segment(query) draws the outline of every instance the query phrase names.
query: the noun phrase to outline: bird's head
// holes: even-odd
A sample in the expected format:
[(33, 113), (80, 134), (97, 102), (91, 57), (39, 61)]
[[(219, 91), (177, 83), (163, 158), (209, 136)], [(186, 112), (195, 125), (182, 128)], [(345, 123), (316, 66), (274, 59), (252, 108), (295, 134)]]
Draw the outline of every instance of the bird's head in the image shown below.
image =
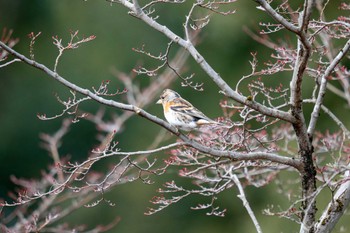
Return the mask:
[(160, 104), (164, 104), (162, 103), (170, 101), (176, 98), (178, 98), (181, 96), (178, 93), (172, 90), (168, 89), (164, 90), (160, 96), (160, 99), (155, 103)]

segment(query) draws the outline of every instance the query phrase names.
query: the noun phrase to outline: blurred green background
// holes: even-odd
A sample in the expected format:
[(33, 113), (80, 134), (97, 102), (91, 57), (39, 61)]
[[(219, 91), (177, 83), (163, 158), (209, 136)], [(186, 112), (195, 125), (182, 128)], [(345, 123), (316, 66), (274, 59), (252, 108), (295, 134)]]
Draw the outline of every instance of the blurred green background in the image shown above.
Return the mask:
[[(164, 51), (168, 40), (163, 36), (135, 18), (128, 15), (126, 9), (120, 5), (112, 5), (105, 1), (84, 1), (78, 0), (62, 1), (52, 0), (10, 1), (0, 0), (0, 28), (14, 29), (13, 37), (20, 38), (20, 43), (15, 46), (16, 50), (28, 56), (30, 39), (26, 36), (31, 32), (43, 32), (35, 44), (35, 59), (52, 69), (58, 51), (52, 43), (52, 36), (57, 35), (67, 42), (70, 30), (79, 30), (79, 35), (96, 35), (96, 39), (83, 45), (77, 50), (69, 51), (64, 54), (58, 67), (58, 72), (64, 77), (72, 82), (87, 88), (99, 85), (102, 80), (111, 80), (114, 87), (122, 89), (125, 87), (110, 73), (113, 67), (128, 74), (140, 62), (151, 66), (156, 64), (146, 57), (132, 51), (132, 48), (141, 47), (144, 43), (147, 49), (155, 54)], [(40, 147), (39, 133), (54, 133), (61, 126), (61, 119), (42, 121), (36, 117), (36, 113), (45, 113), (49, 116), (59, 113), (61, 109), (55, 98), (55, 92), (62, 96), (67, 95), (67, 89), (42, 73), (24, 64), (16, 63), (0, 70), (0, 198), (7, 199), (7, 192), (14, 189), (9, 177), (39, 178), (42, 172), (52, 162), (46, 151)], [(114, 208), (101, 204), (93, 208), (83, 208), (66, 220), (72, 225), (85, 224), (92, 226), (107, 223), (117, 216), (121, 216), (121, 221), (112, 232), (222, 232), (254, 232), (254, 228), (237, 195), (237, 189), (230, 189), (221, 194), (218, 201), (227, 211), (226, 217), (222, 218), (205, 216), (205, 212), (189, 210), (191, 206), (195, 206), (198, 202), (197, 196), (192, 196), (152, 216), (147, 216), (143, 214), (150, 205), (149, 200), (156, 194), (155, 190), (160, 187), (165, 178), (148, 187), (140, 182), (120, 186), (108, 194), (108, 198), (117, 204)], [(268, 59), (272, 51), (256, 43), (242, 29), (244, 25), (256, 30), (258, 22), (269, 19), (265, 13), (256, 9), (254, 1), (239, 1), (235, 4), (236, 14), (228, 16), (213, 15), (211, 23), (200, 33), (201, 42), (198, 49), (212, 66), (230, 84), (234, 85), (241, 76), (250, 72), (250, 52), (258, 51), (259, 60)], [(288, 206), (281, 196), (277, 195), (275, 183), (258, 189), (251, 187), (246, 189), (248, 199), (259, 220), (264, 232), (298, 232), (298, 226), (284, 219), (262, 215), (262, 210), (269, 205), (277, 205)], [(212, 118), (222, 115), (218, 104), (221, 98), (218, 89), (193, 61), (188, 60), (188, 74), (195, 73), (194, 82), (204, 82), (205, 95), (195, 93), (189, 88), (182, 88), (179, 79), (171, 86)], [(61, 154), (70, 155), (73, 161), (82, 161), (97, 142), (95, 125), (83, 120), (79, 123), (72, 125), (70, 132), (65, 138)], [(127, 151), (146, 148), (161, 128), (135, 116), (126, 123), (126, 129), (116, 137), (122, 150)], [(167, 25), (177, 33), (183, 34), (182, 24), (190, 5), (164, 5), (157, 6), (160, 17), (159, 21)], [(93, 112), (100, 108), (98, 104), (91, 102), (81, 105), (82, 109)], [(332, 105), (337, 114), (343, 114), (345, 103), (340, 101)], [(152, 78), (140, 75), (134, 80), (142, 85), (147, 85)], [(147, 110), (156, 115), (163, 117), (160, 106), (152, 105)], [(293, 40), (287, 32), (274, 35), (278, 37)], [(288, 79), (278, 78), (271, 84), (287, 83)], [(310, 93), (313, 87), (305, 85), (305, 92)], [(178, 174), (170, 172), (167, 178), (172, 179)], [(330, 102), (334, 96), (328, 95), (326, 100)], [(328, 121), (324, 119), (323, 125), (328, 125)], [(334, 131), (333, 125), (328, 128)], [(109, 109), (110, 113), (116, 110)]]

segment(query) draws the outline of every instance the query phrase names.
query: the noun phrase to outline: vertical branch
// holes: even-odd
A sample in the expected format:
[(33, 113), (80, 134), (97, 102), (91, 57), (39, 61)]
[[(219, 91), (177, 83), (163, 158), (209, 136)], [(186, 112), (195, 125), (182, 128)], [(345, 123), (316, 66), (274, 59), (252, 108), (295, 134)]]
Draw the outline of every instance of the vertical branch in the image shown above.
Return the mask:
[[(334, 60), (334, 50), (330, 35), (321, 30), (319, 33), (319, 37), (323, 44), (325, 48), (327, 48), (326, 52), (326, 56), (329, 61), (330, 62)], [(338, 77), (339, 75), (339, 81), (342, 86), (343, 90), (344, 91), (339, 93), (341, 93), (341, 97), (345, 99), (350, 107), (350, 83), (348, 78), (339, 70), (335, 70), (335, 71)], [(318, 10), (320, 14), (320, 22), (324, 22), (326, 21), (324, 13), (326, 7), (329, 3), (330, 0), (328, 0), (324, 3), (320, 1), (317, 1), (316, 7)], [(336, 93), (337, 89), (330, 85), (327, 85), (327, 88), (333, 92)]]
[(134, 8), (135, 13), (138, 15), (142, 13), (142, 10), (137, 0), (132, 0)]
[(305, 0), (303, 12), (299, 17), (299, 26), (297, 54), (294, 70), (290, 84), (291, 92), (291, 97), (290, 102), (292, 115), (297, 119), (293, 126), (298, 140), (299, 152), (303, 166), (303, 171), (301, 172), (302, 188), (302, 195), (303, 199), (302, 206), (303, 211), (302, 214), (302, 222), (300, 232), (314, 232), (314, 226), (316, 210), (316, 203), (312, 196), (316, 189), (316, 170), (312, 158), (314, 151), (312, 144), (312, 135), (308, 135), (307, 132), (306, 124), (302, 106), (302, 84), (303, 78), (311, 52), (311, 45), (308, 39), (307, 32), (309, 22), (312, 11), (315, 5), (315, 0)]
[(198, 3), (193, 3), (191, 8), (188, 14), (187, 16), (186, 14), (186, 20), (184, 24), (185, 36), (185, 40), (190, 41), (191, 39), (189, 31), (190, 27), (189, 23), (191, 16), (192, 15), (195, 8), (199, 3), (197, 2)]
[(291, 103), (295, 112), (293, 113), (299, 118), (304, 122), (302, 110), (302, 91), (301, 87), (303, 75), (307, 66), (308, 60), (311, 54), (311, 45), (307, 37), (307, 32), (308, 24), (310, 20), (310, 16), (312, 11), (312, 6), (315, 5), (315, 0), (305, 0), (303, 13), (299, 17), (299, 29), (297, 35), (298, 35), (297, 56), (291, 83), (290, 82), (291, 94)]
[(346, 171), (344, 175), (344, 180), (334, 195), (333, 199), (330, 202), (317, 223), (315, 228), (315, 232), (318, 233), (328, 233), (332, 231), (339, 220), (343, 215), (350, 203), (350, 171)]
[(243, 203), (243, 205), (246, 209), (250, 217), (253, 222), (256, 229), (258, 233), (262, 233), (262, 231), (258, 221), (257, 220), (249, 204), (249, 203), (246, 198), (245, 195), (243, 188), (240, 181), (239, 180), (236, 174), (234, 174), (232, 178), (239, 191), (240, 194), (236, 196), (241, 199)]
[(313, 134), (315, 129), (316, 125), (320, 112), (321, 107), (326, 93), (327, 88), (328, 78), (335, 68), (340, 61), (350, 49), (350, 39), (349, 39), (342, 49), (341, 49), (337, 55), (327, 68), (321, 78), (321, 83), (320, 88), (314, 108), (312, 113), (310, 123), (308, 129), (308, 134), (311, 135)]
[[(71, 123), (71, 120), (67, 119), (65, 119), (62, 124), (61, 128), (53, 135), (43, 134), (41, 135), (41, 139), (45, 141), (47, 143), (43, 146), (50, 152), (56, 166), (57, 166), (61, 163), (61, 159), (58, 150), (59, 147), (61, 142), (60, 141), (65, 134), (69, 131), (69, 127)], [(58, 180), (61, 183), (65, 182), (64, 181), (64, 175), (62, 170), (57, 168)]]
[(304, 4), (304, 8), (302, 12), (302, 18), (301, 25), (299, 25), (300, 29), (300, 31), (305, 32), (307, 31), (310, 19), (310, 18), (312, 11), (316, 4), (315, 2), (317, 1), (313, 0), (305, 0)]

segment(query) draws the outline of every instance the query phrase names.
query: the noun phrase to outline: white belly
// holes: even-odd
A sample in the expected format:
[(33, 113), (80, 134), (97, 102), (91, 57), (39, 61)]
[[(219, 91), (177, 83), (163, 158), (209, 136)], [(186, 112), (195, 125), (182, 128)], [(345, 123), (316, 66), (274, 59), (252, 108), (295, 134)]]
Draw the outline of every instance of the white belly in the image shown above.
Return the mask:
[(182, 130), (189, 131), (197, 127), (197, 124), (193, 121), (189, 121), (188, 119), (184, 120), (182, 120), (177, 117), (175, 117), (172, 111), (170, 111), (167, 113), (164, 112), (164, 113), (166, 120), (172, 125)]

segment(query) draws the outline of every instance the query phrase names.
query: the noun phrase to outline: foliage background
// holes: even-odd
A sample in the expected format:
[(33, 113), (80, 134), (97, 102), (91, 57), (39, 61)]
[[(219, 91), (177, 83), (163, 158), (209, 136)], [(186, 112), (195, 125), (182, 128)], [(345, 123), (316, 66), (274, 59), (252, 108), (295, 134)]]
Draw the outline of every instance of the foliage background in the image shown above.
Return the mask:
[[(112, 73), (113, 68), (128, 74), (138, 64), (155, 65), (151, 60), (131, 50), (146, 44), (146, 49), (156, 54), (165, 50), (168, 39), (148, 27), (142, 22), (128, 15), (126, 9), (119, 5), (111, 5), (105, 1), (77, 1), (33, 0), (29, 1), (13, 0), (0, 0), (0, 28), (14, 29), (14, 37), (20, 38), (20, 42), (14, 49), (29, 55), (29, 39), (26, 35), (32, 32), (42, 32), (35, 45), (35, 59), (52, 68), (57, 54), (57, 49), (52, 43), (51, 37), (57, 35), (67, 41), (71, 30), (79, 30), (79, 35), (96, 35), (97, 39), (84, 45), (77, 50), (65, 52), (57, 71), (64, 77), (73, 82), (84, 87), (98, 86), (102, 80), (112, 80), (112, 85), (117, 89), (124, 88)], [(40, 147), (39, 133), (54, 133), (61, 124), (60, 119), (49, 121), (41, 121), (36, 117), (36, 113), (45, 113), (49, 116), (59, 113), (61, 108), (54, 97), (57, 92), (62, 98), (69, 93), (66, 89), (40, 72), (19, 62), (0, 70), (0, 198), (7, 199), (8, 192), (15, 189), (10, 180), (10, 176), (30, 178), (38, 178), (52, 161), (45, 150)], [(84, 224), (92, 226), (109, 222), (119, 215), (122, 220), (112, 232), (219, 232), (223, 231), (244, 232), (253, 232), (254, 228), (240, 201), (234, 188), (223, 193), (218, 200), (222, 207), (227, 208), (226, 218), (206, 217), (204, 212), (193, 211), (189, 209), (203, 199), (197, 196), (191, 196), (184, 201), (180, 202), (153, 216), (147, 216), (143, 214), (150, 205), (149, 200), (156, 194), (155, 190), (166, 180), (176, 179), (177, 173), (169, 171), (166, 176), (158, 178), (156, 183), (150, 186), (137, 182), (120, 186), (108, 194), (108, 198), (116, 203), (115, 208), (102, 204), (92, 208), (83, 208), (66, 219), (71, 225)], [(255, 30), (259, 21), (270, 20), (266, 14), (256, 9), (253, 1), (238, 1), (235, 5), (237, 13), (228, 17), (214, 15), (210, 24), (202, 32), (199, 50), (212, 66), (232, 85), (243, 75), (250, 72), (250, 52), (258, 51), (259, 60), (267, 60), (272, 51), (253, 41), (243, 30), (243, 25)], [(279, 204), (287, 208), (287, 204), (277, 192), (277, 185), (274, 183), (262, 188), (249, 187), (245, 190), (264, 232), (297, 232), (298, 226), (286, 220), (262, 215), (262, 210), (271, 204)], [(204, 93), (181, 87), (179, 80), (171, 86), (212, 118), (222, 115), (218, 104), (221, 97), (218, 90), (193, 61), (189, 59), (187, 67), (188, 73), (196, 73), (194, 82), (204, 82)], [(71, 157), (71, 161), (82, 161), (97, 142), (96, 137), (96, 130), (93, 124), (83, 120), (71, 127), (71, 131), (65, 138), (60, 153)], [(116, 138), (122, 150), (128, 151), (146, 148), (160, 129), (156, 126), (137, 117), (132, 117), (127, 123), (126, 128)], [(159, 5), (157, 9), (160, 16), (159, 21), (167, 25), (182, 36), (182, 24), (190, 3), (182, 5)], [(345, 103), (333, 100), (334, 96), (328, 95), (326, 100), (339, 116), (346, 116), (348, 109), (343, 110)], [(93, 113), (99, 108), (98, 104), (91, 102), (80, 107)], [(147, 85), (151, 78), (139, 75), (133, 80), (143, 86)], [(286, 77), (275, 77), (270, 81), (271, 85), (287, 84)], [(162, 116), (161, 106), (151, 105), (148, 109), (151, 113)], [(334, 129), (325, 118), (320, 124), (332, 131)], [(293, 41), (286, 32), (274, 36)], [(312, 86), (305, 85), (305, 93), (312, 91)], [(109, 108), (107, 116), (117, 111)], [(159, 154), (160, 159), (169, 155)], [(343, 220), (338, 227), (345, 224)], [(322, 204), (322, 197), (318, 201)]]

